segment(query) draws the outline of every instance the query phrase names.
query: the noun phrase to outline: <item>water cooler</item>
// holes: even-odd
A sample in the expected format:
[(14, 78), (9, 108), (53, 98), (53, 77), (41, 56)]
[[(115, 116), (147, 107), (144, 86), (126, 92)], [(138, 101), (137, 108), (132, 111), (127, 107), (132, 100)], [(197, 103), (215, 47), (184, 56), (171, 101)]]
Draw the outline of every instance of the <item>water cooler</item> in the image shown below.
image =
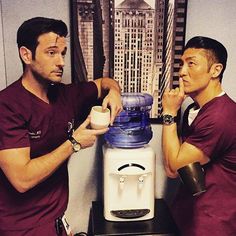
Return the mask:
[(144, 93), (123, 93), (122, 95), (123, 111), (117, 116), (113, 125), (105, 135), (106, 144), (103, 147), (104, 175), (104, 216), (106, 220), (113, 221), (134, 221), (147, 220), (154, 217), (155, 190), (155, 154), (153, 150), (148, 144), (152, 137), (152, 132), (149, 118), (149, 114), (153, 101), (152, 96)]

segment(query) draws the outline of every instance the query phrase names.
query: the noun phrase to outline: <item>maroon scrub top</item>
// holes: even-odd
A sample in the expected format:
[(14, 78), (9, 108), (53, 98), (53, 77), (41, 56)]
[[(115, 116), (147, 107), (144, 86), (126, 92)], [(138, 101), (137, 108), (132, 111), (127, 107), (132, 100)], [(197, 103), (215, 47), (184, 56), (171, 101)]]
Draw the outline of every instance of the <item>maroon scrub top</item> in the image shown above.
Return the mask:
[(225, 94), (225, 95), (213, 99), (202, 107), (190, 127), (187, 122), (188, 112), (192, 105), (187, 110), (183, 119), (183, 140), (199, 148), (211, 159), (209, 163), (203, 167), (205, 171), (205, 178), (207, 191), (198, 196), (193, 197), (185, 187), (184, 185), (181, 185), (178, 193), (172, 208), (174, 217), (181, 231), (181, 236), (199, 235), (230, 236), (236, 235), (236, 103)]
[[(78, 84), (74, 84), (66, 85), (61, 83), (50, 86), (48, 96), (50, 100), (49, 105), (28, 91), (22, 85), (22, 80), (19, 79), (8, 87), (0, 92), (0, 150), (15, 148), (30, 147), (30, 151), (31, 159), (48, 153), (56, 148), (67, 140), (68, 123), (74, 121), (77, 127), (87, 116), (91, 108), (97, 101), (98, 90), (94, 82), (82, 82)], [(55, 219), (63, 214), (66, 209), (68, 201), (68, 181), (67, 162), (64, 162), (55, 172), (55, 173), (46, 180), (30, 190), (24, 193), (17, 192), (0, 169), (0, 232), (30, 229), (38, 227), (47, 226), (48, 222), (54, 222)], [(11, 158), (18, 158), (16, 155)], [(21, 235), (20, 233), (14, 235)]]

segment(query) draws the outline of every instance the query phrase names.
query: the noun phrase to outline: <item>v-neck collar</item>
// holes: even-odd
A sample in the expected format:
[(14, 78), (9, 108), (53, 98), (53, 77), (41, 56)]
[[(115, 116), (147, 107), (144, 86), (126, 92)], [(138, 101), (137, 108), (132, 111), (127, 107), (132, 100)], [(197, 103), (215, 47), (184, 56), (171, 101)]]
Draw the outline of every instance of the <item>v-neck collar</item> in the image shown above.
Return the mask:
[(20, 81), (20, 85), (23, 91), (25, 91), (25, 93), (29, 94), (29, 96), (33, 99), (39, 104), (43, 105), (44, 106), (49, 106), (50, 108), (51, 104), (49, 100), (49, 103), (46, 102), (37, 96), (36, 95), (25, 88), (22, 82), (22, 77), (18, 80), (20, 80), (19, 83)]

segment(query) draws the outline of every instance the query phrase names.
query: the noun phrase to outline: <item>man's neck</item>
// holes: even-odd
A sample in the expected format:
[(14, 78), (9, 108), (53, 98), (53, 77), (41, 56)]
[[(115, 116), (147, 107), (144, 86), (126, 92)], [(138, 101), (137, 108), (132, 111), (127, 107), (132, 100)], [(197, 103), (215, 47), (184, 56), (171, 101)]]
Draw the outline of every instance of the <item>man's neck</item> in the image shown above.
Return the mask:
[(223, 92), (222, 88), (220, 83), (218, 83), (209, 86), (197, 93), (193, 94), (190, 95), (195, 102), (196, 103), (197, 103), (200, 108)]
[(47, 103), (49, 103), (49, 100), (47, 95), (48, 91), (48, 83), (40, 83), (32, 74), (24, 73), (22, 77), (22, 84), (24, 88), (33, 94), (40, 99)]

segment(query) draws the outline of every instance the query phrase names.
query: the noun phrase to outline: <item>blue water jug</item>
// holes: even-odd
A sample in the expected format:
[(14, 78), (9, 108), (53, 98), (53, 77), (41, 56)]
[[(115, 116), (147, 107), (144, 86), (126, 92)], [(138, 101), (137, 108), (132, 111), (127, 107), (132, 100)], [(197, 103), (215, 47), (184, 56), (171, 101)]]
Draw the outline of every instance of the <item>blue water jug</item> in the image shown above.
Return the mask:
[(106, 142), (112, 146), (120, 148), (136, 148), (141, 147), (148, 143), (152, 137), (152, 131), (150, 121), (150, 112), (153, 102), (153, 98), (150, 94), (144, 93), (123, 93), (122, 98), (123, 110), (116, 118), (113, 125), (109, 129), (109, 131), (104, 135)]

